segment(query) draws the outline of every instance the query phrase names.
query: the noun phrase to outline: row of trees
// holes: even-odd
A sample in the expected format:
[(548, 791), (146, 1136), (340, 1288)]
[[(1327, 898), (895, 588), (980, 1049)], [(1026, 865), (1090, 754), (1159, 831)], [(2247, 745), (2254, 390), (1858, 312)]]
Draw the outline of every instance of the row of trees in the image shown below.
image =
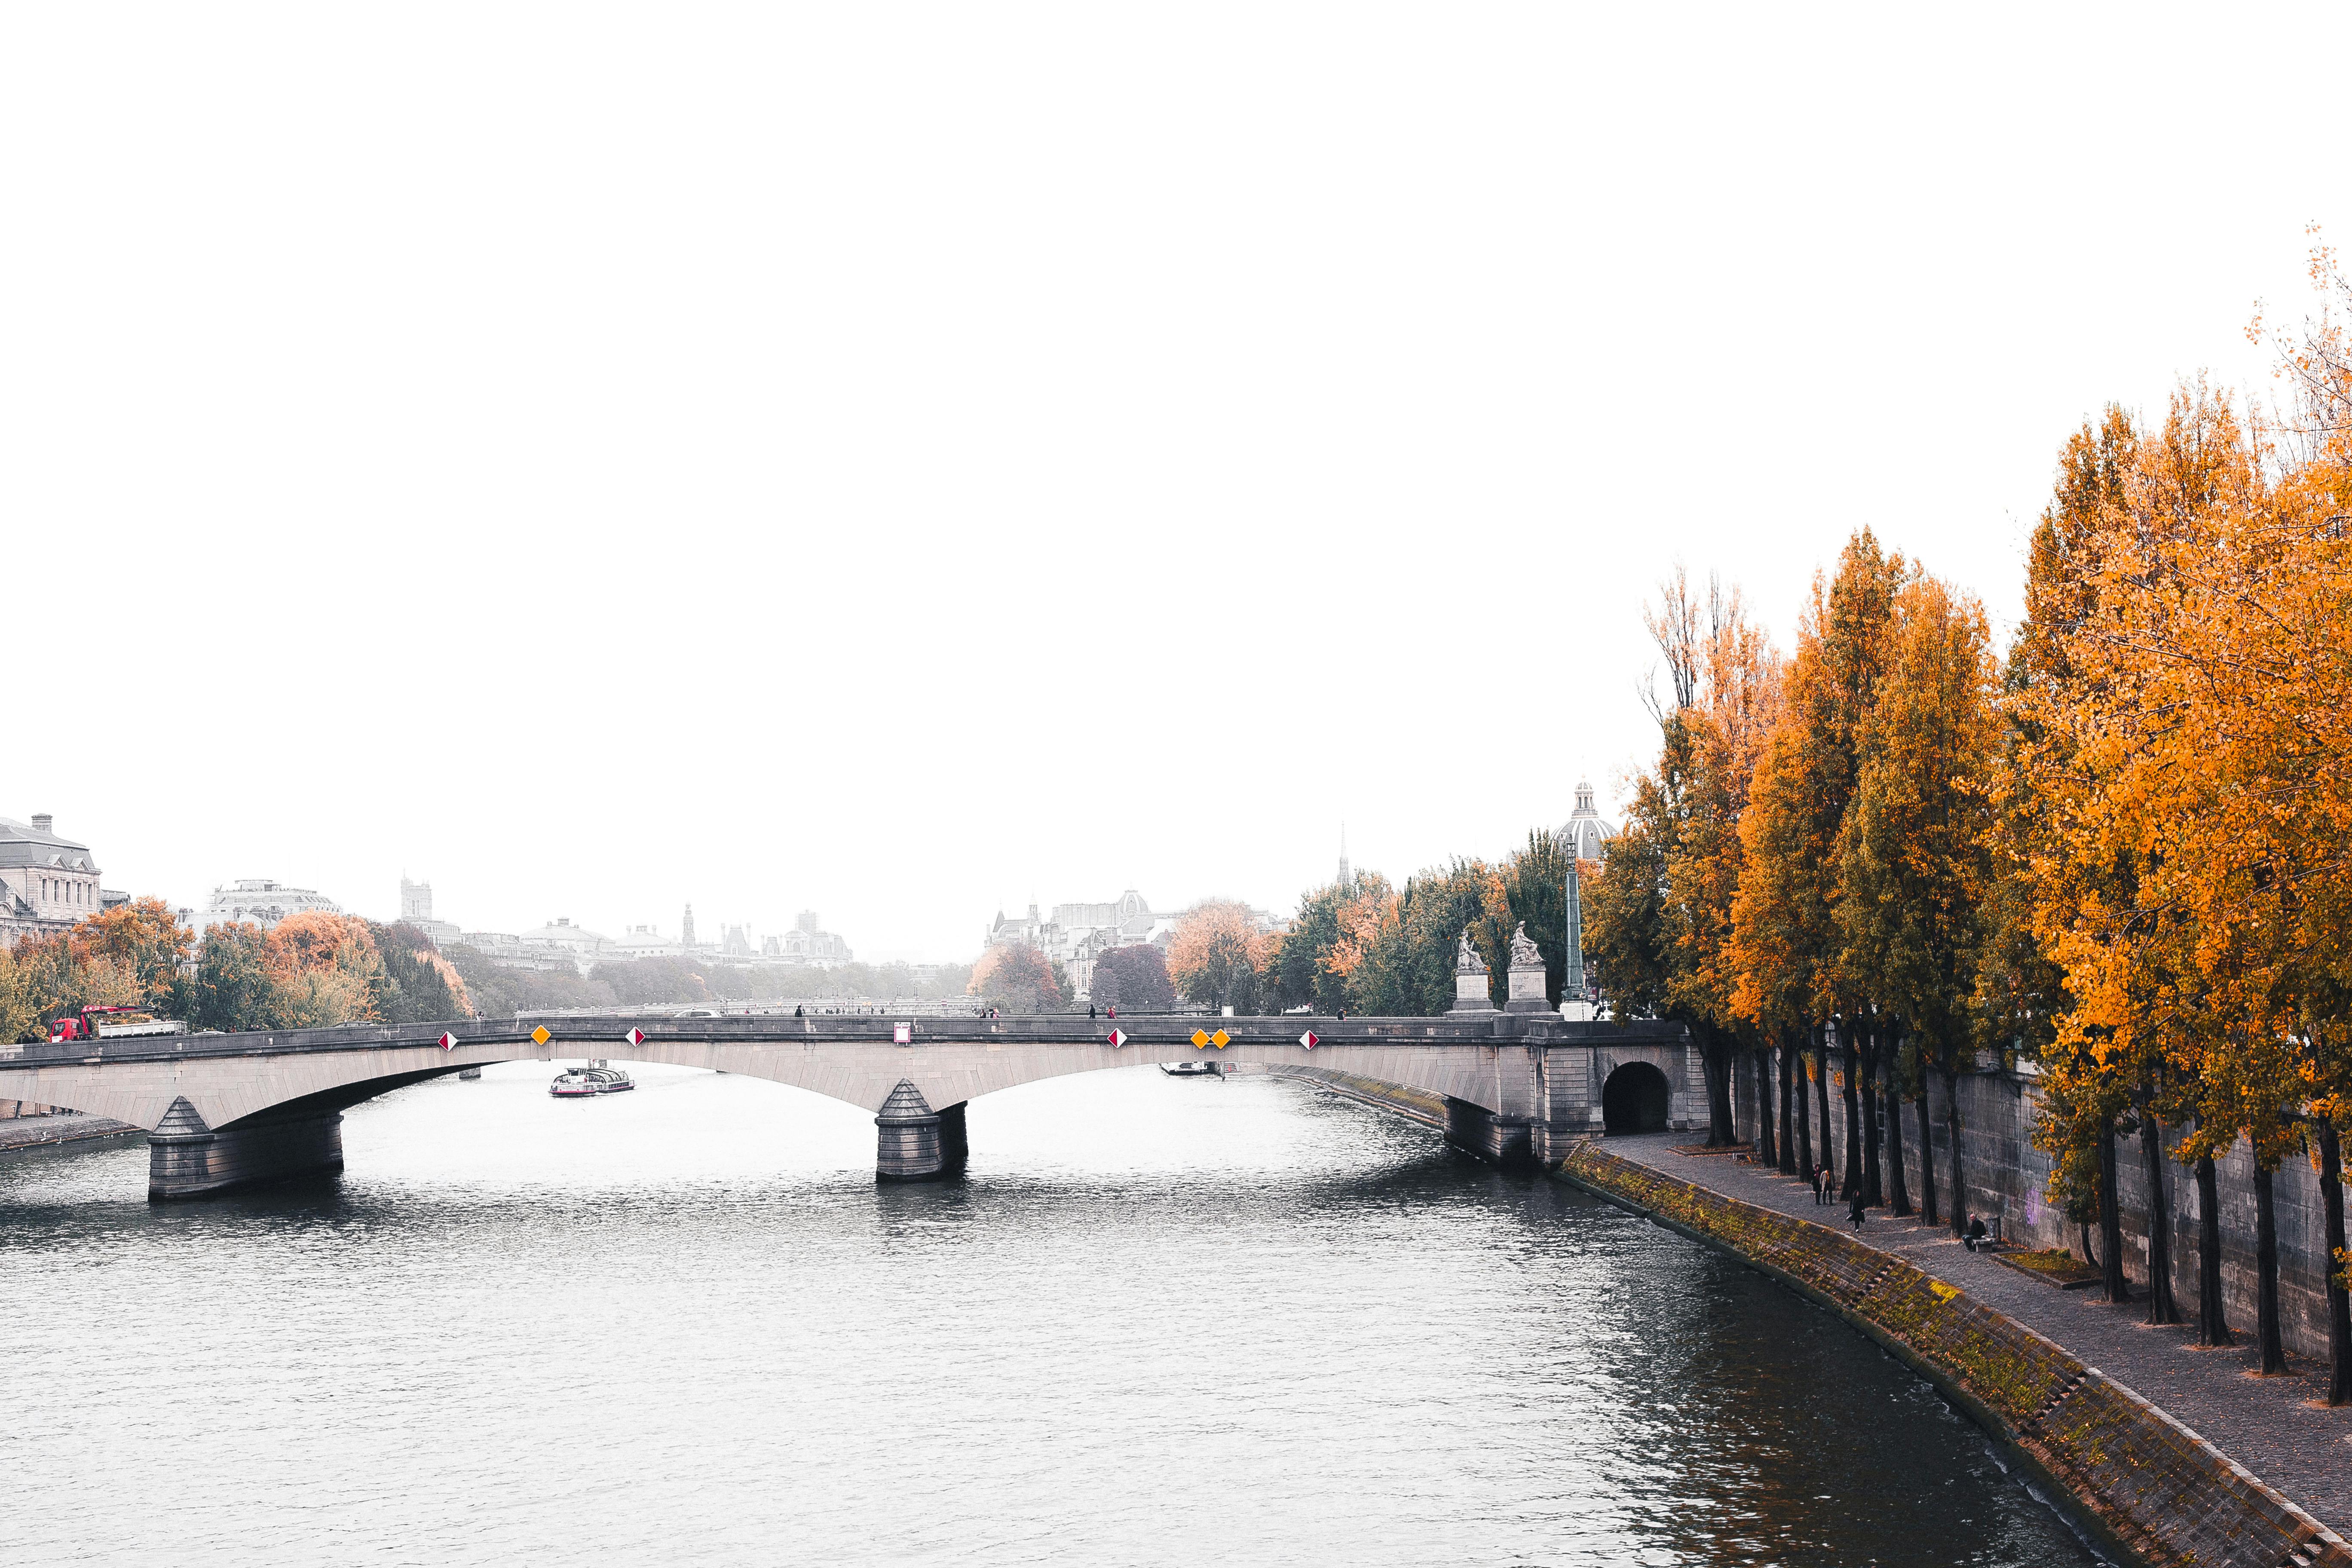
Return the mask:
[(41, 1038), (50, 1020), (89, 1005), (125, 1006), (186, 1020), (191, 1029), (241, 1030), (307, 1027), (371, 1020), (399, 1023), (467, 1017), (472, 1007), (464, 981), (415, 927), (379, 925), (353, 916), (306, 911), (267, 931), (242, 922), (214, 925), (198, 941), (161, 900), (150, 898), (102, 912), (59, 934), (22, 939), (0, 953), (0, 1039)]
[(2255, 1172), (2258, 1335), (2264, 1371), (2282, 1371), (2273, 1184), (2283, 1160), (2307, 1155), (2321, 1176), (2334, 1403), (2352, 1401), (2352, 1255), (2346, 1252), (2339, 1143), (2352, 1100), (2352, 292), (2323, 250), (2313, 271), (2331, 303), (2281, 351), (2285, 406), (2269, 414), (2187, 383), (2155, 423), (2113, 408), (2069, 439), (2030, 552), (2024, 621), (2000, 659), (1979, 603), (1858, 532), (1806, 605), (1794, 652), (1783, 658), (1753, 626), (1737, 594), (1672, 579), (1650, 623), (1668, 674), (1657, 760), (1635, 780), (1627, 824), (1587, 895), (1587, 942), (1620, 1011), (1677, 1018), (1691, 1027), (1706, 1060), (1712, 1138), (1729, 1140), (1732, 1076), (1754, 1068), (1762, 1153), (1792, 1171), (1813, 1163), (1812, 1113), (1827, 1130), (1832, 1082), (1844, 1099), (1843, 1188), (1909, 1214), (1903, 1110), (1916, 1108), (1921, 1210), (1938, 1213), (1927, 1084), (1941, 1085), (1952, 1225), (1964, 1223), (1959, 1074), (1979, 1064), (2033, 1057), (2043, 1084), (2037, 1140), (2054, 1158), (2051, 1196), (2102, 1237), (2096, 1251), (2113, 1300), (2127, 1297), (2116, 1192), (2119, 1136), (2137, 1136), (2150, 1191), (2147, 1297), (2151, 1321), (2173, 1321), (2166, 1131), (2199, 1187), (2200, 1335), (2226, 1342), (2215, 1160), (2246, 1140)]
[[(1566, 852), (1553, 833), (1539, 829), (1501, 863), (1463, 858), (1408, 879), (1400, 890), (1377, 873), (1365, 872), (1306, 892), (1287, 932), (1261, 931), (1246, 904), (1216, 898), (1193, 906), (1179, 921), (1163, 961), (1157, 947), (1139, 944), (1110, 950), (1095, 963), (1088, 1000), (1139, 1010), (1191, 1003), (1247, 1015), (1305, 1007), (1321, 1014), (1432, 1015), (1452, 1007), (1459, 939), (1466, 929), (1489, 966), (1493, 1000), (1506, 1001), (1509, 938), (1522, 921), (1544, 955), (1549, 997), (1558, 1003), (1565, 971)], [(972, 993), (1011, 1013), (1076, 1005), (1069, 976), (1041, 954), (1017, 944), (989, 950), (973, 972)]]
[(1491, 997), (1498, 1006), (1507, 999), (1508, 952), (1512, 932), (1523, 922), (1545, 960), (1548, 994), (1557, 1005), (1565, 975), (1567, 853), (1554, 833), (1537, 828), (1523, 847), (1498, 862), (1463, 858), (1408, 879), (1400, 889), (1379, 873), (1364, 872), (1305, 892), (1287, 933), (1258, 933), (1244, 945), (1239, 921), (1229, 917), (1216, 943), (1201, 946), (1218, 954), (1218, 963), (1195, 962), (1181, 931), (1170, 964), (1189, 994), (1202, 995), (1192, 974), (1214, 976), (1208, 994), (1244, 1010), (1276, 1011), (1304, 1006), (1320, 1014), (1422, 1016), (1444, 1013), (1453, 1005), (1458, 943), (1465, 930), (1489, 967)]

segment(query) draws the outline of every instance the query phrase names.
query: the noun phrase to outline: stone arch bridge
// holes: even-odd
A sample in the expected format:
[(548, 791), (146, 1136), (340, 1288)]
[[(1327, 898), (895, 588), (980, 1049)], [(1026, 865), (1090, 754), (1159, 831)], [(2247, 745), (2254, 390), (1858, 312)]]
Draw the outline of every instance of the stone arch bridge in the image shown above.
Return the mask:
[[(1448, 1141), (1502, 1166), (1556, 1163), (1570, 1139), (1619, 1128), (1688, 1127), (1706, 1104), (1698, 1055), (1678, 1025), (1566, 1022), (1553, 1014), (1454, 1014), (1433, 1017), (1141, 1016), (1115, 1022), (1059, 1016), (1005, 1018), (569, 1016), (121, 1039), (0, 1047), (0, 1096), (112, 1117), (150, 1131), (152, 1198), (182, 1198), (341, 1166), (341, 1113), (352, 1105), (420, 1080), (514, 1059), (599, 1058), (664, 1063), (766, 1079), (843, 1100), (876, 1114), (879, 1177), (912, 1181), (947, 1175), (963, 1163), (965, 1105), (982, 1095), (1056, 1076), (1197, 1057), (1276, 1069), (1328, 1070), (1444, 1098)], [(1193, 1046), (1194, 1033), (1223, 1034), (1223, 1045)]]

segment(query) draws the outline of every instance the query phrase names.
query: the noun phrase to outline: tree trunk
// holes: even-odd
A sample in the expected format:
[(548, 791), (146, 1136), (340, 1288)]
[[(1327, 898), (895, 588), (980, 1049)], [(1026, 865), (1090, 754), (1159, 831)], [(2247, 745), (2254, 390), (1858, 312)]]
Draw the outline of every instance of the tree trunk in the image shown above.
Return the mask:
[(2326, 1301), (2328, 1310), (2331, 1375), (2327, 1402), (2332, 1407), (2352, 1403), (2352, 1296), (2347, 1292), (2347, 1271), (2352, 1269), (2352, 1258), (2347, 1258), (2339, 1135), (2332, 1119), (2318, 1118), (2315, 1125), (2320, 1158), (2320, 1181), (2327, 1255), (2326, 1261)]
[(1864, 1192), (1863, 1143), (1858, 1099), (1859, 1062), (1852, 1031), (1842, 1031), (1842, 1107), (1845, 1117), (1844, 1174), (1839, 1196), (1849, 1199), (1856, 1193)]
[(1794, 1131), (1799, 1175), (1811, 1182), (1818, 1164), (1814, 1160), (1810, 1112), (1811, 1098), (1805, 1052), (1793, 1047), (1784, 1039), (1783, 1075), (1793, 1081)]
[(1771, 1062), (1769, 1047), (1763, 1047), (1753, 1053), (1757, 1094), (1758, 1141), (1755, 1157), (1759, 1162), (1771, 1165), (1779, 1165), (1773, 1117)]
[(1731, 1106), (1731, 1055), (1727, 1044), (1711, 1031), (1701, 1046), (1709, 1096), (1709, 1146), (1723, 1146), (1739, 1142)]
[(1916, 1102), (1919, 1141), (1921, 1145), (1921, 1213), (1926, 1224), (1932, 1225), (1939, 1223), (1927, 1075), (1923, 1056), (1919, 1095)]
[(1794, 1117), (1801, 1100), (1794, 1094), (1791, 1057), (1783, 1036), (1777, 1050), (1782, 1137), (1780, 1142), (1779, 1167), (1783, 1174), (1795, 1174), (1798, 1156), (1797, 1142), (1800, 1134)]
[(2148, 1244), (2148, 1323), (2152, 1325), (2176, 1324), (2181, 1321), (2173, 1289), (2169, 1247), (2172, 1215), (2165, 1184), (2160, 1123), (2151, 1110), (2144, 1109), (2141, 1113), (2141, 1138), (2145, 1167), (2150, 1193), (2147, 1207)]
[(1891, 1047), (1882, 1049), (1882, 1070), (1885, 1079), (1881, 1097), (1885, 1118), (1886, 1165), (1890, 1205), (1893, 1215), (1908, 1216), (1914, 1212), (1906, 1183), (1902, 1126), (1902, 1101), (1895, 1080), (1896, 1050)]
[(1860, 1081), (1863, 1108), (1864, 1144), (1864, 1188), (1866, 1205), (1879, 1207), (1885, 1203), (1882, 1164), (1882, 1130), (1878, 1086), (1879, 1068), (1884, 1053), (1881, 1037), (1874, 1027), (1863, 1037)]
[(1832, 1165), (1835, 1158), (1831, 1100), (1829, 1058), (1825, 1034), (1821, 1029), (1813, 1029), (1811, 1041), (1814, 1062), (1814, 1090), (1820, 1111), (1819, 1165), (1825, 1167)]
[(2100, 1244), (2103, 1287), (2110, 1302), (2120, 1303), (2129, 1300), (2128, 1284), (2123, 1263), (2119, 1210), (2116, 1194), (2116, 1160), (2115, 1123), (2112, 1115), (2100, 1118), (2097, 1139)]
[(2274, 1206), (2274, 1172), (2263, 1165), (2257, 1150), (2254, 1180), (2257, 1226), (2256, 1246), (2258, 1311), (2257, 1332), (2262, 1374), (2283, 1373), (2287, 1370), (2281, 1334), (2278, 1295), (2278, 1261)]
[(2199, 1159), (2196, 1168), (2200, 1221), (2199, 1247), (2200, 1298), (2199, 1344), (2211, 1348), (2234, 1344), (2235, 1335), (2227, 1328), (2221, 1265), (2221, 1242), (2217, 1173), (2214, 1161), (2210, 1154)]
[(1947, 1091), (1946, 1121), (1949, 1154), (1950, 1219), (1955, 1237), (1965, 1236), (1967, 1216), (1964, 1176), (1962, 1127), (1958, 1091), (1958, 1067), (1956, 1059), (1948, 1059), (1943, 1074)]

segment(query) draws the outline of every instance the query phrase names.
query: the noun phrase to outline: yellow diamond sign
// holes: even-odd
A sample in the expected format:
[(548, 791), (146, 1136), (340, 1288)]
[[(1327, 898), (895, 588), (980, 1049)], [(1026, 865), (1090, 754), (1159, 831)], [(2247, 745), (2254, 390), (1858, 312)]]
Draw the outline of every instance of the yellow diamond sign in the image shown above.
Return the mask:
[(531, 1037), (535, 1042), (542, 1046), (548, 1043), (551, 1037), (548, 1029), (542, 1025), (534, 1028)]
[(1213, 1045), (1222, 1050), (1229, 1044), (1231, 1037), (1222, 1028), (1210, 1037)]
[(1206, 1033), (1196, 1028), (1191, 1037), (1191, 1042), (1197, 1048), (1203, 1048), (1210, 1043), (1210, 1037)]

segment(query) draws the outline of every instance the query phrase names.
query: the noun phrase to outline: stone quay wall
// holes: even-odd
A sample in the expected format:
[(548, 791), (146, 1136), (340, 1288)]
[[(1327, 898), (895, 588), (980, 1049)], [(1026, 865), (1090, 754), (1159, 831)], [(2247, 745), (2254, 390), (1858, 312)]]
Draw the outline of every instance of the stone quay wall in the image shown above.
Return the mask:
[(2352, 1568), (2352, 1546), (2168, 1415), (2038, 1334), (1907, 1263), (1824, 1226), (1758, 1208), (1609, 1154), (1596, 1142), (1572, 1147), (1559, 1173), (1572, 1183), (1738, 1257), (1829, 1307), (1930, 1377), (2017, 1456), (2071, 1500), (2077, 1516), (2133, 1561), (2157, 1568)]
[(1269, 1065), (1256, 1069), (1265, 1074), (1307, 1082), (1337, 1096), (1399, 1115), (1443, 1131), (1447, 1124), (1446, 1103), (1443, 1096), (1334, 1070), (1302, 1066)]
[[(2045, 1195), (2053, 1162), (2032, 1144), (2039, 1079), (2027, 1069), (1965, 1073), (1958, 1079), (1966, 1210), (2000, 1219), (2003, 1237), (2020, 1247), (2083, 1249), (2080, 1232)], [(2329, 1353), (2323, 1264), (2326, 1253), (2319, 1181), (2313, 1159), (2290, 1155), (2274, 1175), (2282, 1335), (2290, 1352), (2323, 1361)], [(2255, 1209), (2252, 1148), (2243, 1139), (2217, 1167), (2226, 1310), (2231, 1328), (2250, 1334), (2256, 1319)], [(2169, 1226), (2174, 1290), (2183, 1313), (2194, 1314), (2198, 1299), (2198, 1194), (2193, 1168), (2171, 1159), (2182, 1130), (2167, 1128), (2163, 1201), (2155, 1210)], [(2136, 1134), (2117, 1142), (2118, 1205), (2126, 1251), (2126, 1271), (2137, 1290), (2147, 1281), (2149, 1201), (2144, 1152)], [(1939, 1213), (1948, 1222), (1951, 1212), (1946, 1089), (1938, 1079), (1928, 1088)], [(1752, 1062), (1735, 1075), (1735, 1115), (1740, 1136), (1752, 1142), (1759, 1131)], [(1906, 1183), (1916, 1207), (1921, 1194), (1916, 1106), (1901, 1106)], [(1833, 1056), (1830, 1099), (1834, 1152), (1827, 1163), (1843, 1172), (1844, 1109)], [(1820, 1117), (1818, 1091), (1808, 1082), (1813, 1122)], [(1780, 1127), (1776, 1076), (1772, 1116)], [(1822, 1159), (1815, 1126), (1815, 1160)]]

